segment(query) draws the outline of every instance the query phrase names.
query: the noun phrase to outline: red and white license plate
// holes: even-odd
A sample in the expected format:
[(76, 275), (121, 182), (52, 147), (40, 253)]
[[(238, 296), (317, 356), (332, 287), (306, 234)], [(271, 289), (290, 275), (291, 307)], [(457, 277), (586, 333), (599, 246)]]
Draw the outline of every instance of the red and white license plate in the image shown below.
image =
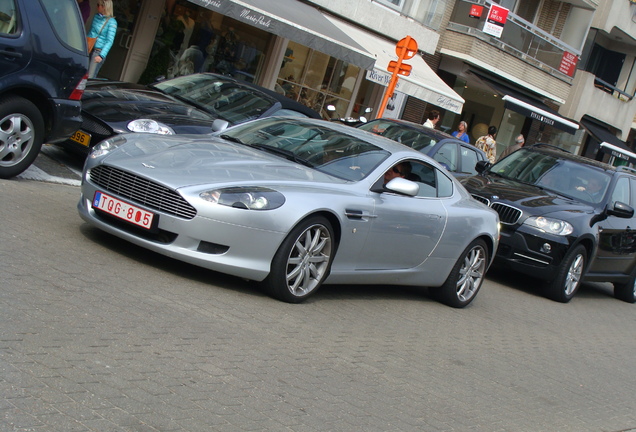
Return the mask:
[(96, 190), (92, 204), (92, 207), (103, 211), (107, 213), (146, 229), (150, 229), (155, 215), (152, 213), (118, 199), (105, 194)]

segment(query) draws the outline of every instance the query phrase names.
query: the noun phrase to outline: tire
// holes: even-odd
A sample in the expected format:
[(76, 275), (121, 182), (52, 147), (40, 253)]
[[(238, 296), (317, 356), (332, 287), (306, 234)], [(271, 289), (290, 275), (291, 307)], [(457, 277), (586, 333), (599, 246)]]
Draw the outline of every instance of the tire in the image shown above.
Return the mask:
[(273, 297), (288, 303), (300, 303), (316, 292), (328, 276), (335, 253), (335, 243), (333, 230), (331, 225), (327, 219), (321, 216), (314, 216), (303, 221), (294, 228), (284, 240), (273, 258), (270, 273), (264, 282), (266, 288)]
[(7, 179), (18, 175), (27, 169), (34, 161), (39, 153), (42, 146), (44, 133), (44, 121), (41, 113), (33, 103), (21, 97), (12, 96), (0, 99), (0, 178)]
[(586, 267), (587, 256), (587, 252), (584, 246), (578, 245), (573, 248), (568, 252), (563, 260), (554, 280), (549, 282), (546, 288), (546, 295), (553, 300), (564, 303), (569, 302), (578, 290)]
[(489, 260), (488, 251), (486, 244), (483, 240), (477, 239), (470, 244), (462, 253), (443, 285), (437, 288), (431, 288), (431, 293), (434, 298), (442, 303), (455, 308), (463, 308), (472, 302), (483, 283)]
[(615, 298), (632, 304), (636, 302), (636, 271), (630, 277), (629, 281), (625, 283), (614, 283), (614, 296)]

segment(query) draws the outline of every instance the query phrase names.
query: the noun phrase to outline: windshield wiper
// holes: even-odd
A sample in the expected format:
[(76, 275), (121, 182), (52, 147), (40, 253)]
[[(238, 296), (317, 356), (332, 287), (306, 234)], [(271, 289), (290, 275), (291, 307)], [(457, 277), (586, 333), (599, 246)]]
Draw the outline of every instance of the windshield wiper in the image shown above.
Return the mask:
[(219, 137), (228, 141), (244, 145), (248, 145), (240, 139), (230, 135), (224, 134), (223, 134), (219, 136)]
[(280, 148), (274, 147), (264, 144), (260, 144), (256, 143), (249, 146), (272, 153), (308, 167), (314, 168), (314, 166), (312, 163), (305, 159), (298, 156), (291, 151)]

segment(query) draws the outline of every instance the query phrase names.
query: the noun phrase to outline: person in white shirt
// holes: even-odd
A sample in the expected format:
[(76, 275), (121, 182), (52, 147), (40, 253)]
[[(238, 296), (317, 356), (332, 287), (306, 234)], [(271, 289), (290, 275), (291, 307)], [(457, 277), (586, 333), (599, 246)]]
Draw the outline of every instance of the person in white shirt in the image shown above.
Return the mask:
[(438, 123), (440, 119), (440, 115), (439, 111), (435, 110), (433, 110), (429, 112), (428, 117), (426, 121), (423, 125), (424, 127), (435, 128), (436, 124)]

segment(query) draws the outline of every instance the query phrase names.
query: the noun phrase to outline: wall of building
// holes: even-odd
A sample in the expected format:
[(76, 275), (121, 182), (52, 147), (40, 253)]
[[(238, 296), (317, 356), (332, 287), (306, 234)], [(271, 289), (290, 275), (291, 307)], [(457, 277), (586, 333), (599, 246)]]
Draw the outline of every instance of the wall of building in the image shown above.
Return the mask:
[(311, 0), (307, 1), (343, 17), (361, 26), (398, 41), (408, 35), (417, 40), (419, 50), (431, 54), (435, 52), (439, 39), (439, 33), (431, 29), (425, 27), (420, 23), (391, 9), (374, 2), (367, 0)]

